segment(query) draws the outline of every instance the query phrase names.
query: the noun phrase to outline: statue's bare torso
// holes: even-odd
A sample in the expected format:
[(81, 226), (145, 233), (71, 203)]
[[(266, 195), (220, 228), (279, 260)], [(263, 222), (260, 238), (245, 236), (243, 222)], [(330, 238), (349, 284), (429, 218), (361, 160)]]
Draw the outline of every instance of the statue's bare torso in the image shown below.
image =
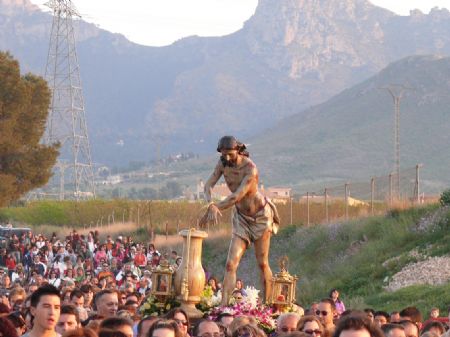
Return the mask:
[(220, 160), (218, 163), (216, 169), (213, 175), (217, 172), (217, 174), (223, 175), (225, 181), (232, 194), (239, 193), (241, 190), (245, 192), (240, 199), (236, 200), (235, 205), (239, 212), (246, 215), (252, 216), (264, 207), (265, 203), (264, 196), (258, 192), (258, 172), (256, 167), (252, 160), (246, 157), (244, 157), (241, 164), (236, 167), (225, 167)]

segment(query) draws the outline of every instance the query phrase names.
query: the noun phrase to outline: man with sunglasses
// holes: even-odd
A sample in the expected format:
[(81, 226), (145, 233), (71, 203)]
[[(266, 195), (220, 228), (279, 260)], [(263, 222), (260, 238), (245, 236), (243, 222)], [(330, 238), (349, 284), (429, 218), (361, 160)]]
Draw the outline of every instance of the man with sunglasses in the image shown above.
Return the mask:
[(329, 298), (325, 298), (320, 301), (316, 311), (315, 314), (317, 316), (324, 327), (328, 335), (332, 336), (335, 330), (334, 318), (335, 312), (335, 305), (333, 300)]

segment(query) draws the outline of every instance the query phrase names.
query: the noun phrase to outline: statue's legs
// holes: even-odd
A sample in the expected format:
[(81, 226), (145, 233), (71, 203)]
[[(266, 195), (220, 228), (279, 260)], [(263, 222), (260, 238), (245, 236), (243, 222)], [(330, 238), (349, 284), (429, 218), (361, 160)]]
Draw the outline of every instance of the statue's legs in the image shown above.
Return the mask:
[(242, 256), (246, 249), (247, 245), (245, 241), (239, 237), (235, 235), (233, 235), (229, 248), (224, 278), (223, 284), (222, 301), (222, 305), (227, 305), (231, 294), (235, 287), (236, 281), (236, 271)]
[(271, 231), (267, 230), (263, 235), (263, 236), (254, 242), (255, 248), (255, 254), (258, 265), (260, 269), (260, 275), (261, 283), (263, 286), (264, 298), (266, 303), (269, 301), (272, 290), (271, 282), (272, 278), (272, 272), (268, 261), (270, 245)]

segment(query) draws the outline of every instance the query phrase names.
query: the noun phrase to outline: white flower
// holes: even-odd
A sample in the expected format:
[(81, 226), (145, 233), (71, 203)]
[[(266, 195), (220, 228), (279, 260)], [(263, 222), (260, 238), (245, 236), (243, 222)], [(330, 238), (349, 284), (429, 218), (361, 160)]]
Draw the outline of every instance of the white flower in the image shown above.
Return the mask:
[(216, 306), (220, 305), (222, 298), (222, 292), (219, 290), (217, 294), (218, 295), (213, 295), (211, 299), (212, 305), (212, 306)]
[(257, 304), (258, 304), (259, 294), (260, 291), (255, 288), (252, 286), (247, 286), (245, 289), (245, 291), (247, 295), (248, 296), (244, 297), (244, 301), (250, 305), (252, 309), (253, 308), (256, 308)]

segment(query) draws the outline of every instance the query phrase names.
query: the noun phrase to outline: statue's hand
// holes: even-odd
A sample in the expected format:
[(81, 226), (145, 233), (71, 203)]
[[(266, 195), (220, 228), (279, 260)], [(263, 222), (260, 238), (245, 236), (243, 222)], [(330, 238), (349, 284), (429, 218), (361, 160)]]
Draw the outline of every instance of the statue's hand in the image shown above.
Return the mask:
[(217, 206), (213, 203), (208, 207), (208, 211), (207, 213), (208, 217), (208, 221), (212, 223), (213, 225), (217, 225), (219, 221), (219, 215), (221, 218), (222, 214)]
[(211, 203), (208, 207), (207, 211), (205, 213), (200, 220), (199, 223), (200, 228), (204, 228), (207, 224), (209, 222), (213, 224), (213, 225), (217, 225), (219, 221), (219, 216), (222, 216), (222, 214), (217, 206), (213, 203)]
[(206, 212), (200, 220), (199, 224), (201, 228), (205, 227), (205, 225), (209, 222), (213, 224), (213, 225), (217, 225), (219, 221), (219, 216), (222, 216), (222, 214), (217, 206), (213, 203), (211, 203), (208, 207), (207, 211)]
[(208, 215), (209, 211), (207, 210), (200, 220), (199, 223), (199, 227), (201, 228), (205, 228), (208, 221)]

